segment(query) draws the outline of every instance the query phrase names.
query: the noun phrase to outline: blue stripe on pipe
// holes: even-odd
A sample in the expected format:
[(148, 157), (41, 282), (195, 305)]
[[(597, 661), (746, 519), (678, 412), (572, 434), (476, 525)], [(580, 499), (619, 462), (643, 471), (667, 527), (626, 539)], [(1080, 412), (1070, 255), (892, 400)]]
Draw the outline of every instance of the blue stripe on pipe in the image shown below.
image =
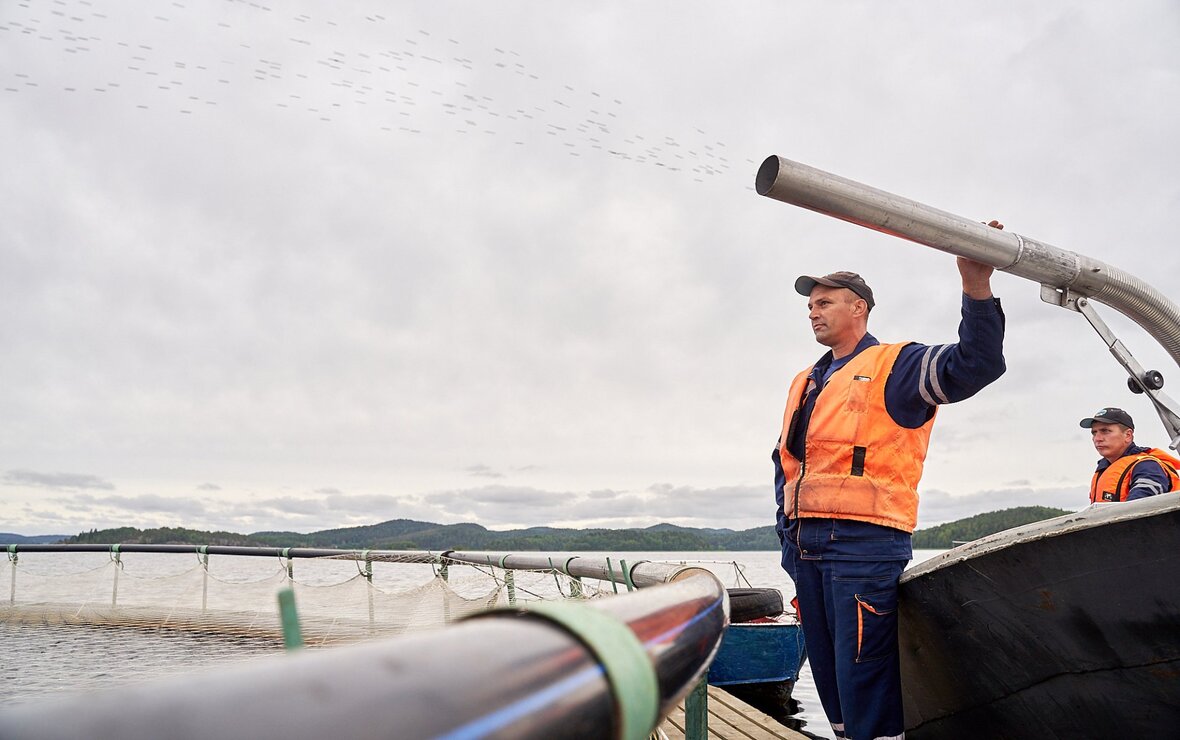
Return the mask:
[(470, 738), (481, 738), (503, 729), (546, 706), (567, 693), (592, 681), (604, 677), (602, 666), (596, 664), (529, 696), (521, 699), (440, 736), (446, 740), (466, 740)]

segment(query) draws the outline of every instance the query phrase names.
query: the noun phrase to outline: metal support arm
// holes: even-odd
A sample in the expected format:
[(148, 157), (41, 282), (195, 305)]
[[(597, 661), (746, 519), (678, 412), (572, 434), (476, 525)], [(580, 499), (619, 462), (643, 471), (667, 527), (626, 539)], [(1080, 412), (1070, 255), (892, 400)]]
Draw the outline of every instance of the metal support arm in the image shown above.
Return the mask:
[(1117, 361), (1126, 369), (1133, 385), (1150, 399), (1170, 438), (1170, 447), (1175, 450), (1180, 444), (1180, 406), (1160, 390), (1144, 382), (1148, 373), (1100, 317), (1088, 299), (1073, 293), (1067, 289), (1058, 289), (1050, 285), (1041, 285), (1041, 300), (1082, 314), (1099, 335)]
[(762, 163), (755, 179), (755, 190), (762, 195), (987, 264), (997, 269), (1041, 284), (1044, 301), (1084, 313), (1103, 337), (1114, 356), (1133, 375), (1133, 392), (1145, 391), (1163, 422), (1174, 450), (1180, 443), (1180, 407), (1158, 391), (1162, 384), (1161, 376), (1153, 370), (1146, 375), (1100, 320), (1086, 310), (1082, 299), (1098, 301), (1120, 312), (1145, 329), (1180, 366), (1180, 308), (1159, 291), (1130, 274), (1103, 262), (1011, 232), (990, 228), (978, 220), (964, 218), (773, 154)]

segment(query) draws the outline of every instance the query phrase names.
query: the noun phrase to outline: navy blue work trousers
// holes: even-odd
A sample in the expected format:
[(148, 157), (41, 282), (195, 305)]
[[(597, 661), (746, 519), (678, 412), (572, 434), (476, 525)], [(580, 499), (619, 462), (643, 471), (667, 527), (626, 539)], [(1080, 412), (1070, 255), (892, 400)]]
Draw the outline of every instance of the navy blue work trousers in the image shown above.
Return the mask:
[(826, 559), (811, 549), (803, 556), (795, 542), (784, 542), (782, 563), (795, 584), (810, 667), (824, 711), (837, 737), (863, 740), (904, 737), (897, 629), (898, 580), (908, 560), (864, 560)]

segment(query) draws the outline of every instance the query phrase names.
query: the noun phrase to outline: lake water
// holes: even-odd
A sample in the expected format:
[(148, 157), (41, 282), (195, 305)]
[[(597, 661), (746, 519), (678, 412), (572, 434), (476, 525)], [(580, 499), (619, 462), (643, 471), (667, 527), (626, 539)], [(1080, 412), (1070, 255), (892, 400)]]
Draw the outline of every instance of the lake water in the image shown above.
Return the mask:
[[(154, 631), (63, 623), (60, 619), (25, 620), (5, 618), (3, 609), (10, 600), (18, 604), (32, 582), (50, 591), (46, 601), (64, 601), (71, 597), (109, 607), (114, 585), (122, 609), (136, 600), (176, 603), (197, 597), (210, 601), (219, 597), (219, 590), (211, 586), (193, 555), (125, 554), (115, 582), (110, 556), (105, 553), (20, 553), (20, 571), (14, 571), (9, 562), (0, 574), (0, 584), (10, 597), (0, 603), (0, 706), (35, 700), (57, 692), (151, 680), (188, 671), (209, 670), (283, 650), (281, 640), (223, 631), (163, 630)], [(709, 568), (728, 587), (748, 585), (780, 589), (786, 603), (794, 594), (793, 585), (779, 564), (779, 553), (772, 551), (742, 552), (679, 552), (569, 553), (608, 556), (631, 563), (641, 560), (687, 562)], [(236, 600), (255, 598), (264, 605), (258, 610), (258, 621), (273, 623), (274, 590), (284, 584), (286, 560), (213, 556), (208, 563), (213, 582)], [(315, 590), (324, 591), (327, 610), (334, 611), (344, 598), (363, 598), (367, 591), (354, 561), (295, 560), (295, 579), (313, 590), (301, 592), (300, 615), (313, 615)], [(428, 565), (377, 562), (373, 566), (373, 582), (379, 591), (402, 592), (431, 580), (434, 570)], [(804, 731), (820, 738), (833, 738), (820, 706), (807, 663), (794, 690)], [(551, 577), (532, 586), (521, 578), (519, 588), (553, 588)], [(915, 564), (942, 551), (915, 551)], [(452, 577), (451, 585), (462, 591), (464, 580)]]

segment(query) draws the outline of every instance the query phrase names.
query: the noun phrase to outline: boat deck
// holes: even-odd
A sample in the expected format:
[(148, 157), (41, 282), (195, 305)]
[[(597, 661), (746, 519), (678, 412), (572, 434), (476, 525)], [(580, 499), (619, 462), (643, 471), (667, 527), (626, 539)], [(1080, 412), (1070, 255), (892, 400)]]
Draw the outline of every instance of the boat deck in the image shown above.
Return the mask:
[[(807, 736), (785, 727), (775, 720), (717, 687), (708, 686), (708, 737), (712, 740), (808, 740)], [(660, 725), (660, 729), (669, 740), (685, 740), (685, 717), (683, 701)]]

